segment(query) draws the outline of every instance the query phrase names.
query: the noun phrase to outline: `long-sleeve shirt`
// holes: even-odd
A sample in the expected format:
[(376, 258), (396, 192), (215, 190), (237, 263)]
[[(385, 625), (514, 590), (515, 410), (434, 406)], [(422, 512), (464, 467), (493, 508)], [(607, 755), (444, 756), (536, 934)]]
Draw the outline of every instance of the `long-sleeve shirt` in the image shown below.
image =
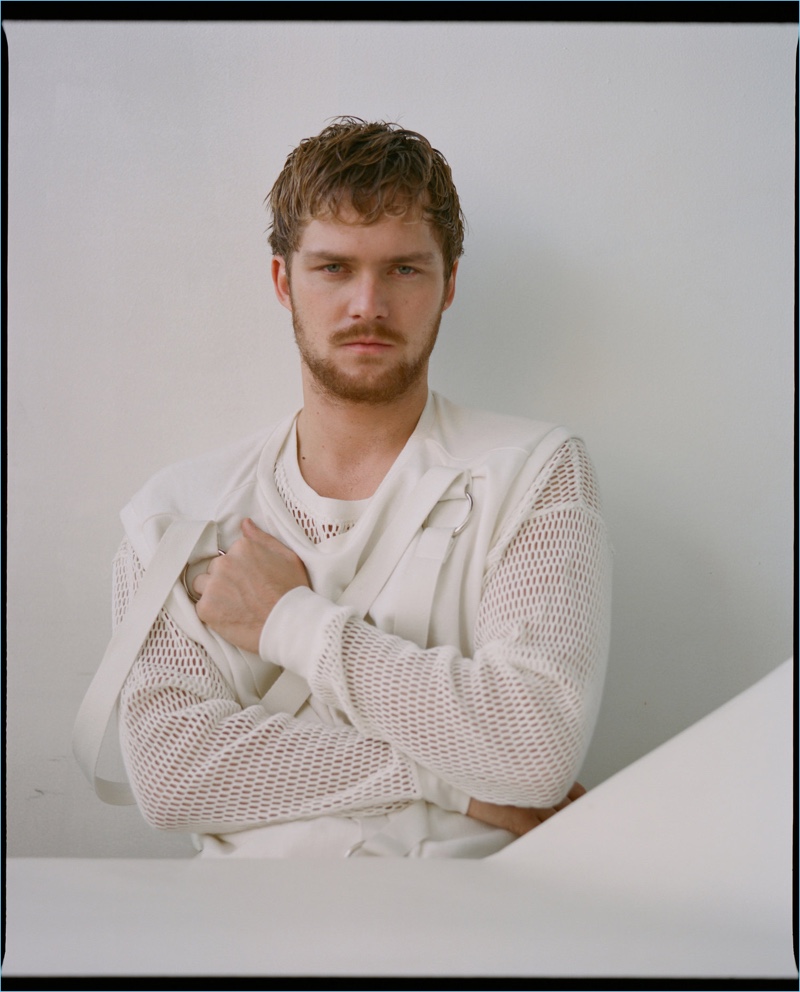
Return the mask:
[[(154, 827), (182, 830), (236, 829), (325, 815), (368, 816), (391, 812), (421, 798), (463, 813), (470, 796), (494, 803), (541, 807), (560, 801), (575, 779), (591, 734), (603, 678), (608, 642), (610, 555), (592, 467), (581, 442), (573, 438), (561, 445), (521, 504), (499, 558), (487, 567), (475, 625), (473, 657), (463, 657), (452, 644), (425, 648), (383, 632), (306, 588), (289, 593), (275, 606), (261, 639), (272, 660), (306, 676), (317, 701), (331, 708), (328, 723), (309, 707), (295, 717), (268, 714), (260, 705), (242, 707), (208, 655), (162, 611), (126, 683), (120, 702), (121, 738), (128, 771), (143, 814)], [(317, 540), (352, 526), (352, 507), (293, 492), (279, 463), (276, 469), (277, 488), (298, 522)], [(114, 612), (117, 623), (124, 614), (142, 570), (130, 543), (125, 539), (114, 563)], [(315, 657), (282, 646), (285, 628), (312, 629), (324, 648)]]

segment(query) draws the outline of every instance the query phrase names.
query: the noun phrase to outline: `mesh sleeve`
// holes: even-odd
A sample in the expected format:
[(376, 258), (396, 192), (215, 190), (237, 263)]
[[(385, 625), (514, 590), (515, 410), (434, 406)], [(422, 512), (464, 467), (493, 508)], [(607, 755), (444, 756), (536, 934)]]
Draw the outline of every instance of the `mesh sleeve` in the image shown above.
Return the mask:
[(485, 802), (547, 808), (562, 799), (577, 776), (596, 720), (608, 650), (610, 599), (610, 553), (592, 467), (581, 442), (573, 438), (558, 449), (490, 557), (477, 620), (474, 658), (464, 658), (451, 647), (424, 649), (353, 618), (332, 627), (322, 655), (311, 676), (312, 690), (324, 701), (343, 710), (362, 733), (384, 739), (452, 785)]
[[(387, 743), (366, 737), (354, 727), (316, 724), (282, 714), (270, 715), (260, 706), (241, 707), (203, 647), (190, 640), (162, 610), (125, 684), (120, 699), (120, 739), (127, 771), (142, 814), (150, 824), (161, 829), (219, 831), (326, 814), (374, 814), (391, 812), (421, 795), (412, 763)], [(128, 541), (124, 541), (114, 561), (113, 623), (120, 623), (143, 569)]]

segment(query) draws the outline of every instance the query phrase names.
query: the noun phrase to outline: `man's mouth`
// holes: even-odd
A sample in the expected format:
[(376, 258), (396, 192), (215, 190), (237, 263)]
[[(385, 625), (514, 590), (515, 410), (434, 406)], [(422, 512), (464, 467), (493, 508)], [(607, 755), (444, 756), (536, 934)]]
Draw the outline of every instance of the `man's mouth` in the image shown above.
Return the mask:
[(400, 341), (400, 336), (388, 328), (373, 329), (351, 328), (349, 330), (340, 332), (333, 337), (333, 344), (351, 351), (366, 354), (379, 354), (395, 347)]
[(356, 352), (367, 354), (377, 354), (389, 350), (395, 346), (387, 341), (371, 338), (360, 338), (345, 343), (343, 346), (349, 350)]

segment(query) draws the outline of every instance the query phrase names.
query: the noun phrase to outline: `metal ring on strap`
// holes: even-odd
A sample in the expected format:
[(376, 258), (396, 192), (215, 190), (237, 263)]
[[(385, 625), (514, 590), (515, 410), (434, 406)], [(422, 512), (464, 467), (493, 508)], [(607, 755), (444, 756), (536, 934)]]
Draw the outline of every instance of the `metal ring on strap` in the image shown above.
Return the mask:
[(474, 501), (469, 487), (467, 487), (464, 492), (464, 497), (469, 503), (466, 514), (463, 520), (452, 532), (452, 536), (453, 538), (459, 535), (465, 528), (471, 516), (474, 505)]

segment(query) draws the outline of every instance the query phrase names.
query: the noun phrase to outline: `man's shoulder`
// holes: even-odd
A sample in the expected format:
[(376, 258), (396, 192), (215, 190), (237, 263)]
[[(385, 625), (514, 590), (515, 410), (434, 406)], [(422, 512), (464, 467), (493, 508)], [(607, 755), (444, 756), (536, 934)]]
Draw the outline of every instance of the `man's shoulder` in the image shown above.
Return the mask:
[(507, 451), (513, 448), (522, 454), (534, 452), (544, 440), (566, 439), (572, 435), (565, 427), (552, 422), (465, 406), (455, 403), (438, 394), (434, 394), (437, 413), (434, 431), (440, 444), (454, 457), (460, 459), (471, 459), (484, 457), (495, 451)]
[(218, 504), (232, 493), (255, 484), (259, 463), (265, 449), (286, 422), (282, 422), (228, 444), (165, 466), (154, 474), (135, 494), (126, 508), (127, 513), (133, 513), (141, 520), (154, 515), (177, 515), (201, 519), (212, 517)]

